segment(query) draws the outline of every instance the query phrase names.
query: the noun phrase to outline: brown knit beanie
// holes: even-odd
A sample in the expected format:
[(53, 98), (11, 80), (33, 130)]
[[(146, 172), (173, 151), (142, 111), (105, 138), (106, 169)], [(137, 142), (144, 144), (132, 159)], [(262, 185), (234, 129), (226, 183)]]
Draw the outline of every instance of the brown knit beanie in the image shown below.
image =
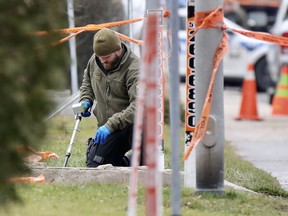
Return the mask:
[(106, 28), (104, 28), (100, 30), (94, 35), (93, 48), (94, 52), (96, 55), (97, 56), (105, 56), (117, 51), (120, 50), (121, 46), (121, 42), (120, 40), (114, 31), (111, 30)]

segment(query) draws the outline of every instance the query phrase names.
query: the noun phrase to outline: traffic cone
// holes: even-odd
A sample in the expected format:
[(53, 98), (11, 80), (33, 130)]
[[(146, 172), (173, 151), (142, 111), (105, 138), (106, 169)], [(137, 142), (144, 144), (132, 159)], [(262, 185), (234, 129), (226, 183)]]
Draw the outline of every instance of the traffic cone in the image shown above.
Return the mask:
[(243, 81), (242, 90), (242, 101), (241, 106), (240, 113), (236, 120), (244, 120), (242, 119), (249, 120), (262, 120), (262, 119), (258, 117), (257, 106), (257, 88), (255, 78), (254, 70), (254, 66), (253, 64), (249, 64), (248, 66), (246, 75)]
[(288, 114), (288, 65), (283, 65), (281, 69), (281, 72), (280, 79), (277, 85), (276, 92), (275, 96), (273, 97), (272, 106), (272, 115), (283, 115), (287, 116)]

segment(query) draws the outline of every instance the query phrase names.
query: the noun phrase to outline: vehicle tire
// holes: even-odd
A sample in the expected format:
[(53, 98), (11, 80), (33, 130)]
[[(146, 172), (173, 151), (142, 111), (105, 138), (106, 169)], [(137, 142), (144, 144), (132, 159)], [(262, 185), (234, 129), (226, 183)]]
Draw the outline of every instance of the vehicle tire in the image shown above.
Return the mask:
[(257, 61), (255, 65), (255, 77), (257, 86), (257, 90), (260, 92), (264, 92), (267, 91), (270, 86), (272, 86), (273, 82), (270, 75), (266, 58), (264, 57), (263, 57)]

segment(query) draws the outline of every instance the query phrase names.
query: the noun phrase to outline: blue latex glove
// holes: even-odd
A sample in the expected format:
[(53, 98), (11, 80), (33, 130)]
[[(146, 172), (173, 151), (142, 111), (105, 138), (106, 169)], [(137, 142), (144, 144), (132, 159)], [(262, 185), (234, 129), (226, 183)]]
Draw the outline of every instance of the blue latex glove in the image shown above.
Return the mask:
[(88, 101), (82, 101), (81, 105), (83, 112), (82, 111), (81, 116), (85, 117), (89, 117), (91, 114), (89, 110), (90, 106), (91, 108), (91, 103)]
[(111, 133), (109, 129), (104, 125), (100, 127), (99, 127), (97, 131), (96, 132), (94, 140), (95, 143), (100, 144), (104, 143), (107, 139), (108, 135), (112, 134)]

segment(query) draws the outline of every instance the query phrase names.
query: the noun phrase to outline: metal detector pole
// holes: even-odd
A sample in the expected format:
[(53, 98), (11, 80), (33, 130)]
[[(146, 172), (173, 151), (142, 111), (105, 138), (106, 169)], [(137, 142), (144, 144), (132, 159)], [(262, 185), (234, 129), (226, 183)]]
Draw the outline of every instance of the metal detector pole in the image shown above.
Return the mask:
[(71, 155), (71, 151), (73, 146), (76, 135), (76, 134), (78, 131), (78, 127), (80, 122), (82, 118), (81, 114), (76, 114), (76, 118), (75, 116), (76, 121), (73, 131), (71, 139), (66, 152), (64, 165), (62, 166), (66, 167), (68, 163), (68, 161)]
[[(218, 69), (215, 80), (213, 94), (212, 103), (207, 130), (204, 137), (198, 144), (196, 154), (196, 193), (201, 193), (208, 192), (220, 194), (224, 193), (224, 124), (223, 91), (223, 64), (221, 63)], [(209, 28), (200, 29), (196, 35), (195, 53), (196, 57), (196, 100), (197, 98), (196, 107), (196, 118), (198, 122), (201, 115), (203, 106), (211, 77), (212, 71), (213, 60), (215, 52), (222, 37), (223, 33), (221, 29)], [(218, 7), (223, 7), (223, 0), (206, 0), (208, 1), (195, 0), (196, 21), (197, 19), (197, 12), (203, 12), (215, 10)]]

